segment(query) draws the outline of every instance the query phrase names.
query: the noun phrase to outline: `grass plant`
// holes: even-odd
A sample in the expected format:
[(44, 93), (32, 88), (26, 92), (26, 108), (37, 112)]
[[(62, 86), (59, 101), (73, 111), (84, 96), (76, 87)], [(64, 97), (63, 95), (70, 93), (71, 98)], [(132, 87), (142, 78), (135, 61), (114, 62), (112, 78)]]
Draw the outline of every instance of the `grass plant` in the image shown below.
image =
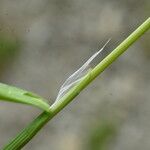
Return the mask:
[[(130, 35), (118, 46), (107, 56), (95, 67), (88, 72), (81, 81), (71, 88), (61, 99), (50, 106), (48, 110), (47, 109), (42, 113), (34, 120), (24, 129), (13, 139), (5, 146), (4, 146), (3, 150), (18, 150), (22, 148), (39, 132), (42, 127), (54, 117), (65, 107), (84, 89), (99, 75), (109, 66), (123, 53), (136, 41), (147, 31), (150, 29), (150, 18), (149, 18), (142, 24)], [(6, 88), (5, 95), (8, 96), (6, 93), (8, 93)], [(26, 102), (31, 100), (26, 97), (27, 98)], [(0, 93), (2, 89), (0, 89)], [(35, 101), (34, 105), (36, 103)]]

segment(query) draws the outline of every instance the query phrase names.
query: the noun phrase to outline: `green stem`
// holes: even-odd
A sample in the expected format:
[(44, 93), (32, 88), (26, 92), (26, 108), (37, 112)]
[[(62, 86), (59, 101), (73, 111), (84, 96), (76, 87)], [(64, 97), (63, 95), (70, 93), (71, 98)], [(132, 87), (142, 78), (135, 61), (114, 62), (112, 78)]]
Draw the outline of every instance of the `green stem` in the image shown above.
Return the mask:
[(53, 104), (50, 108), (50, 112), (48, 113), (44, 112), (40, 115), (26, 128), (16, 137), (7, 145), (2, 149), (4, 150), (18, 150), (20, 149), (29, 142), (44, 125), (50, 120), (59, 112), (69, 103), (89, 84), (90, 83), (101, 73), (114, 61), (124, 52), (128, 49), (129, 45), (130, 46), (138, 39), (147, 31), (150, 29), (150, 18), (149, 18), (140, 26), (127, 38), (116, 48), (106, 57), (92, 70), (87, 74), (81, 82), (73, 88), (60, 100)]

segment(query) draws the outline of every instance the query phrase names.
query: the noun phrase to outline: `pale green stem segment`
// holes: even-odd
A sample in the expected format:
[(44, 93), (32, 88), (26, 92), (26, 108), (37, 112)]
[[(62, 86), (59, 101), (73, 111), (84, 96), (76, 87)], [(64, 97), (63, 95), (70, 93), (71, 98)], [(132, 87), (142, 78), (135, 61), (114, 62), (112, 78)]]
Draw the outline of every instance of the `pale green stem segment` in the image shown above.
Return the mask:
[(53, 104), (50, 108), (50, 109), (49, 113), (44, 112), (39, 116), (26, 128), (16, 137), (6, 146), (2, 149), (5, 150), (18, 150), (20, 149), (29, 142), (36, 133), (50, 120), (59, 112), (69, 103), (89, 84), (90, 83), (101, 73), (114, 61), (124, 52), (128, 49), (129, 45), (130, 46), (147, 31), (150, 29), (150, 18), (149, 18), (139, 27), (126, 39), (116, 48), (106, 57), (92, 70), (87, 74), (81, 82), (74, 87), (61, 99), (57, 102)]

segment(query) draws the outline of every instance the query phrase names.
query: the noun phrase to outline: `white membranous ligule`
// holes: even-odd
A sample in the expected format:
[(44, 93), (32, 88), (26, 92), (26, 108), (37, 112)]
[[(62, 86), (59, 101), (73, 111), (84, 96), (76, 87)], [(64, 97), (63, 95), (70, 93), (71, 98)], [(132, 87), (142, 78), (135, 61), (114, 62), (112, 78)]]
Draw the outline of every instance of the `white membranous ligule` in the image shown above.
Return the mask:
[(111, 40), (109, 39), (104, 45), (101, 49), (91, 56), (81, 67), (66, 79), (66, 80), (60, 88), (60, 90), (59, 91), (55, 102), (56, 102), (62, 98), (69, 90), (83, 79), (83, 78), (87, 73), (90, 67), (91, 62), (103, 51), (105, 47), (108, 43)]

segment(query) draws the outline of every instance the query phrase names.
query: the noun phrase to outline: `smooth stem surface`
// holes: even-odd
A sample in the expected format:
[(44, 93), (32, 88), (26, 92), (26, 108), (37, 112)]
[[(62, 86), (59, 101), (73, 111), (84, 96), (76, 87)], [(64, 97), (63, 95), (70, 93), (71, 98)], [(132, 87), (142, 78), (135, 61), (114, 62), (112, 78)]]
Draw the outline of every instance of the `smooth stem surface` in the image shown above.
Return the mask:
[(55, 103), (50, 107), (50, 112), (48, 113), (44, 112), (39, 116), (26, 128), (16, 137), (6, 146), (2, 149), (5, 150), (18, 150), (20, 149), (29, 142), (38, 131), (50, 120), (59, 112), (70, 102), (90, 83), (101, 73), (114, 61), (125, 51), (127, 50), (129, 46), (130, 46), (147, 31), (150, 29), (150, 18), (149, 18), (139, 27), (126, 39), (116, 48), (106, 57), (92, 70), (88, 73), (82, 81), (68, 92), (62, 99)]

